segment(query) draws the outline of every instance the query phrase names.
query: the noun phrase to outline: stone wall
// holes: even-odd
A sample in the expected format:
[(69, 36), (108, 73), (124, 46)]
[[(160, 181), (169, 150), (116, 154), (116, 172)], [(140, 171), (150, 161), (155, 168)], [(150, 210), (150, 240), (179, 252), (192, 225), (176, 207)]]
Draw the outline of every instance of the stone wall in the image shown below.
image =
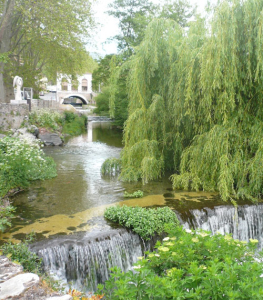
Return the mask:
[(2, 131), (6, 131), (12, 129), (18, 129), (21, 125), (23, 121), (25, 116), (28, 116), (29, 112), (29, 106), (26, 104), (11, 104), (3, 103), (5, 104), (0, 104), (0, 130)]
[(31, 102), (31, 110), (33, 111), (39, 109), (59, 109), (59, 103), (57, 101), (51, 100), (35, 99), (34, 98)]

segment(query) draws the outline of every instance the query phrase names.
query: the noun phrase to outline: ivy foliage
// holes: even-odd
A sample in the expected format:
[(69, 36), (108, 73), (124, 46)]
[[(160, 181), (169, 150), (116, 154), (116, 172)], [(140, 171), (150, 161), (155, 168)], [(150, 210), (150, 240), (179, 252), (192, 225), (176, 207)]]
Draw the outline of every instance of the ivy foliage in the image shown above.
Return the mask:
[(145, 37), (129, 61), (128, 91), (129, 97), (129, 117), (124, 128), (124, 139), (125, 147), (121, 155), (122, 165), (121, 180), (132, 181), (142, 179), (144, 183), (162, 176), (163, 171), (169, 169), (174, 171), (172, 178), (174, 188), (214, 191), (218, 191), (224, 201), (236, 198), (248, 198), (254, 201), (262, 196), (263, 192), (262, 168), (263, 164), (263, 104), (262, 100), (263, 82), (263, 2), (259, 0), (221, 0), (213, 9), (210, 23), (199, 17), (191, 23), (188, 31), (183, 30), (177, 23), (171, 20), (157, 19), (150, 23), (145, 33)]
[(110, 278), (104, 285), (99, 285), (99, 292), (105, 294), (105, 299), (118, 300), (131, 299), (129, 300), (148, 299), (154, 300), (177, 299), (182, 299), (201, 300), (205, 299), (220, 300), (262, 299), (263, 295), (262, 282), (263, 284), (262, 271), (262, 262), (259, 260), (255, 261), (255, 249), (258, 241), (251, 239), (249, 243), (243, 241), (235, 240), (229, 235), (224, 236), (220, 234), (211, 237), (210, 232), (185, 230), (180, 227), (169, 226), (165, 229), (170, 233), (164, 239), (156, 244), (156, 250), (152, 252), (146, 252), (144, 257), (139, 257), (140, 261), (133, 267), (135, 271), (122, 272), (115, 267)]

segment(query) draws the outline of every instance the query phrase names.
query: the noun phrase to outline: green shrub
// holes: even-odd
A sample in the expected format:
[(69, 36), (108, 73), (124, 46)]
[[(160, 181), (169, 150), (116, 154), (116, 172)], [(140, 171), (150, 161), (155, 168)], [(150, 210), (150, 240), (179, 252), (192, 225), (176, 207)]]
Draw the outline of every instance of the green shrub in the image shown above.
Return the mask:
[(3, 245), (1, 247), (3, 254), (10, 258), (11, 260), (19, 263), (23, 266), (24, 270), (24, 271), (40, 273), (41, 264), (41, 260), (35, 253), (30, 251), (28, 247), (29, 243), (33, 241), (33, 235), (29, 235), (23, 242), (16, 244), (15, 244), (11, 242), (6, 243)]
[(169, 232), (168, 237), (164, 238), (162, 243), (158, 241), (155, 252), (146, 252), (145, 256), (134, 267), (135, 272), (130, 271), (125, 274), (116, 268), (112, 269), (113, 273), (108, 281), (103, 285), (98, 286), (99, 292), (105, 294), (105, 299), (117, 300), (118, 299), (152, 299), (156, 300), (175, 299), (182, 299), (201, 300), (205, 299), (216, 300), (249, 300), (263, 299), (263, 284), (262, 271), (263, 265), (260, 261), (255, 259), (256, 256), (255, 251), (257, 240), (250, 240), (250, 243), (242, 242), (238, 240), (233, 240), (230, 235), (223, 236), (219, 234), (211, 236), (211, 233), (203, 231), (186, 231), (179, 227), (172, 227), (170, 226), (165, 229)]
[(63, 124), (62, 133), (67, 134), (74, 136), (79, 135), (86, 131), (87, 119), (88, 118), (84, 115), (79, 116), (76, 114), (72, 112), (64, 112), (64, 116), (65, 115)]
[(118, 175), (116, 174), (120, 173), (121, 167), (121, 160), (116, 158), (110, 158), (105, 160), (101, 167), (101, 171), (102, 175)]
[(34, 125), (41, 128), (42, 127), (52, 131), (56, 131), (59, 130), (62, 125), (64, 117), (61, 113), (52, 110), (47, 110), (43, 109), (29, 113), (29, 124)]
[(0, 201), (0, 232), (4, 232), (6, 228), (11, 226), (11, 222), (10, 221), (13, 216), (14, 216), (13, 211), (14, 213), (15, 209), (13, 206), (9, 205), (5, 205), (1, 199)]
[(96, 105), (97, 107), (92, 111), (98, 115), (109, 116), (109, 103), (110, 93), (108, 88), (106, 87), (107, 88), (103, 88), (103, 92), (98, 94), (95, 99), (96, 101)]
[(0, 140), (0, 198), (6, 195), (11, 190), (15, 188), (26, 188), (32, 180), (52, 178), (56, 176), (56, 165), (52, 158), (45, 156), (38, 143), (33, 143), (29, 141), (16, 138), (6, 137)]
[(140, 207), (117, 206), (113, 207), (110, 207), (105, 210), (104, 217), (108, 219), (121, 225), (131, 229), (136, 233), (140, 235), (144, 239), (149, 240), (153, 235), (157, 234), (161, 234), (164, 230), (165, 223), (166, 224), (172, 223), (176, 227), (179, 223), (179, 222), (175, 214), (171, 209), (167, 207), (154, 209), (148, 209)]
[(125, 191), (124, 193), (124, 197), (127, 198), (142, 198), (144, 194), (143, 193), (141, 190), (138, 190), (133, 193), (131, 193), (131, 194)]

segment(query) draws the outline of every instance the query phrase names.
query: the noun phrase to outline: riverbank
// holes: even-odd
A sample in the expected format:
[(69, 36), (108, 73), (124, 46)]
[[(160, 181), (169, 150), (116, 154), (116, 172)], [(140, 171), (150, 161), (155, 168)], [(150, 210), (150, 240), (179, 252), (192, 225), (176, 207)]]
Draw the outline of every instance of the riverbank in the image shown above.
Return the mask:
[(62, 146), (65, 136), (79, 135), (86, 130), (87, 118), (86, 116), (76, 114), (68, 111), (61, 113), (49, 110), (38, 110), (40, 111), (30, 113), (28, 117), (24, 119), (20, 129), (14, 129), (6, 134), (1, 134), (0, 139), (0, 195), (0, 231), (4, 231), (7, 227), (12, 225), (10, 221), (13, 216), (14, 208), (10, 203), (9, 197), (22, 190), (27, 188), (33, 181), (49, 179), (56, 176), (56, 166), (53, 160), (44, 154), (41, 147), (46, 146)]
[(3, 300), (7, 299), (10, 300), (37, 300), (69, 300), (74, 299), (69, 295), (61, 295), (60, 293), (53, 291), (49, 285), (40, 277), (37, 274), (25, 272), (24, 273), (23, 268), (20, 264), (12, 262), (7, 256), (0, 255), (0, 299)]

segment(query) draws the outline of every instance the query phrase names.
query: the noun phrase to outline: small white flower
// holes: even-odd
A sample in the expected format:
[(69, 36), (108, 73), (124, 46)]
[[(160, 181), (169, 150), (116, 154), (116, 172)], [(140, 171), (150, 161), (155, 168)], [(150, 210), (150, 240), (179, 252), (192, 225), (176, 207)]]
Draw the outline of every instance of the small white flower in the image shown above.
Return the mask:
[(133, 269), (140, 269), (142, 267), (140, 266), (134, 266)]
[(169, 237), (166, 237), (162, 240), (164, 241), (168, 241), (169, 239)]

